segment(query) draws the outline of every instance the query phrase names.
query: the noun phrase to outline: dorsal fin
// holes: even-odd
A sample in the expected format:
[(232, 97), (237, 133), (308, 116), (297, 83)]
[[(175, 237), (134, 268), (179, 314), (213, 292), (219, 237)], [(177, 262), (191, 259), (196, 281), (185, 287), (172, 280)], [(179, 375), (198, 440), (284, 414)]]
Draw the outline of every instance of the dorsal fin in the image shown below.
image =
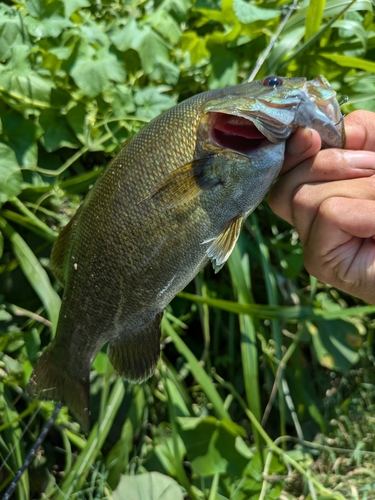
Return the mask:
[(69, 248), (72, 236), (72, 230), (73, 226), (77, 220), (81, 208), (80, 206), (77, 212), (67, 225), (63, 228), (58, 237), (53, 247), (51, 257), (51, 267), (53, 272), (60, 283), (65, 287), (66, 273), (66, 265), (68, 257), (69, 252)]
[(203, 242), (203, 244), (212, 242), (206, 251), (207, 256), (211, 259), (213, 267), (216, 273), (222, 268), (232, 252), (241, 230), (243, 222), (243, 217), (239, 215), (231, 220), (217, 237)]

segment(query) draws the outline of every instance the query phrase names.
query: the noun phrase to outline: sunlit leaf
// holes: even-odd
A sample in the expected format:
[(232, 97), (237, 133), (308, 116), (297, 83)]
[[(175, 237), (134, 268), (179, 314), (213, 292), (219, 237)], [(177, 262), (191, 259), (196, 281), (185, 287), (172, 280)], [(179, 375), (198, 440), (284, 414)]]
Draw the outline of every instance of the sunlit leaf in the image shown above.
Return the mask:
[(143, 474), (136, 476), (122, 476), (119, 484), (115, 491), (111, 494), (114, 500), (183, 500), (184, 496), (181, 488), (175, 480), (169, 477), (156, 472), (149, 473)]
[(175, 100), (167, 94), (161, 92), (156, 88), (151, 87), (139, 91), (135, 94), (134, 99), (135, 104), (138, 105), (137, 116), (148, 119), (150, 120), (171, 107), (175, 104)]
[(0, 204), (5, 203), (10, 198), (19, 194), (22, 189), (22, 176), (16, 156), (14, 150), (5, 144), (0, 142), (0, 159), (1, 157), (0, 166)]
[(200, 61), (204, 58), (209, 56), (210, 53), (207, 49), (205, 40), (203, 38), (199, 37), (197, 33), (192, 31), (188, 31), (182, 34), (180, 43), (182, 49), (188, 51), (190, 55), (191, 64), (195, 64)]
[(97, 52), (87, 46), (87, 52), (81, 55), (76, 59), (74, 64), (70, 71), (71, 75), (77, 84), (86, 95), (93, 97), (99, 94), (111, 81), (118, 82), (123, 82), (125, 78), (125, 71), (123, 67), (118, 61), (114, 54), (111, 54), (105, 47)]
[(243, 0), (233, 0), (233, 9), (238, 19), (244, 24), (251, 23), (258, 21), (265, 21), (274, 18), (278, 16), (280, 12), (278, 10), (274, 9), (259, 7), (247, 1)]
[(334, 55), (326, 53), (322, 53), (321, 56), (334, 62), (339, 65), (344, 67), (355, 68), (359, 69), (373, 73), (375, 72), (375, 62), (354, 57), (337, 54)]

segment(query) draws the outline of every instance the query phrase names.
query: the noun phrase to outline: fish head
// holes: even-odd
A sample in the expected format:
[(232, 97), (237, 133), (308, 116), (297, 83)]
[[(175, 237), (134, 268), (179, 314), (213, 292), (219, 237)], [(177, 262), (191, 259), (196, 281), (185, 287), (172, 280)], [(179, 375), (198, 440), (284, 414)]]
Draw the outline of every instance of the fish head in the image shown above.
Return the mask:
[(220, 178), (227, 178), (226, 187), (233, 186), (231, 195), (227, 190), (226, 198), (233, 204), (236, 199), (244, 209), (245, 216), (255, 209), (263, 198), (280, 171), (284, 161), (286, 140), (300, 127), (309, 127), (317, 130), (321, 137), (323, 147), (343, 147), (345, 138), (343, 121), (335, 91), (324, 77), (319, 76), (309, 81), (305, 78), (286, 78), (275, 76), (269, 76), (261, 80), (223, 89), (218, 93), (208, 94), (198, 128), (198, 140), (199, 150), (197, 156), (212, 154), (222, 158), (217, 164), (221, 172), (216, 171), (215, 175)]
[(286, 141), (298, 127), (310, 127), (318, 131), (322, 139), (323, 147), (343, 147), (345, 139), (343, 120), (335, 92), (323, 75), (309, 81), (305, 78), (286, 78), (275, 76), (269, 76), (264, 79), (225, 89), (226, 93), (206, 103), (203, 108), (204, 114), (201, 121), (199, 133), (203, 142), (205, 149), (226, 148), (249, 156), (255, 150), (266, 147), (270, 143), (275, 144)]

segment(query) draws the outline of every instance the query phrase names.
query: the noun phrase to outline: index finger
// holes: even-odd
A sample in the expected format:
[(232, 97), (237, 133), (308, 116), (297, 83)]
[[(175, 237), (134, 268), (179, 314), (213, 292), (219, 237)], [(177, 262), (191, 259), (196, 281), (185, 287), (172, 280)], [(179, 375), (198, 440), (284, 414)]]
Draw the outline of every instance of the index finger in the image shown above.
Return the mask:
[(364, 111), (355, 111), (346, 116), (344, 120), (345, 123), (346, 135), (345, 149), (375, 151), (375, 113), (368, 111)]

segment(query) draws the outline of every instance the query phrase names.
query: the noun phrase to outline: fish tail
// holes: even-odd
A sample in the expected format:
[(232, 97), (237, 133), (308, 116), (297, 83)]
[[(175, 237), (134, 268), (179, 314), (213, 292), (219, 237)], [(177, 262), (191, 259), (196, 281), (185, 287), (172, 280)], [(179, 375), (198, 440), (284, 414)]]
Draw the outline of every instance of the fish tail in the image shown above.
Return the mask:
[(52, 400), (66, 404), (71, 412), (79, 423), (85, 433), (89, 433), (90, 421), (90, 400), (89, 379), (90, 365), (82, 372), (87, 374), (87, 376), (81, 377), (74, 376), (68, 366), (66, 357), (61, 355), (61, 351), (56, 346), (55, 341), (47, 348), (39, 361), (35, 367), (28, 384), (27, 391), (30, 396), (36, 398), (43, 400)]

